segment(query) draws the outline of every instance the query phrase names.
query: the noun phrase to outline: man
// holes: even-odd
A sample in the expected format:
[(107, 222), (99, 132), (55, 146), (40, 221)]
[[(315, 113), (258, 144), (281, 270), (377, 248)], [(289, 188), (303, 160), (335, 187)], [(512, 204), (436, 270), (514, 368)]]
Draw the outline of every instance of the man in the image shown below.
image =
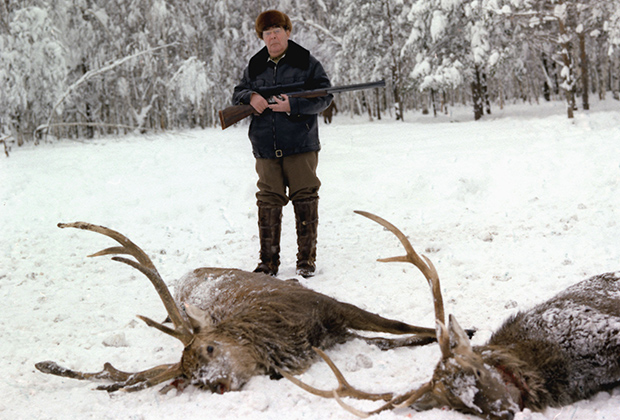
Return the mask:
[(276, 276), (280, 262), (280, 242), (282, 207), (292, 200), (295, 214), (298, 249), (296, 268), (297, 274), (307, 278), (313, 276), (315, 271), (318, 217), (318, 191), (321, 184), (316, 173), (320, 147), (317, 115), (331, 103), (332, 95), (315, 98), (291, 98), (284, 94), (275, 97), (272, 104), (257, 92), (270, 87), (295, 84), (301, 91), (330, 87), (330, 82), (321, 64), (304, 48), (289, 39), (292, 29), (292, 23), (287, 15), (277, 10), (269, 10), (260, 14), (254, 25), (258, 36), (266, 46), (251, 58), (239, 85), (234, 88), (233, 104), (251, 104), (255, 111), (249, 129), (249, 134), (255, 158), (258, 181), (257, 203), (260, 244), (260, 261), (255, 271)]

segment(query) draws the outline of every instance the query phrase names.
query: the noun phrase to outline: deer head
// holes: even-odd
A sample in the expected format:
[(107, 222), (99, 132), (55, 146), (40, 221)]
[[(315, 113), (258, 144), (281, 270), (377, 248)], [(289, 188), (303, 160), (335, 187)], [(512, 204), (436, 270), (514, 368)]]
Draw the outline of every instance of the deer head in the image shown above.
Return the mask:
[(258, 358), (253, 356), (251, 347), (239, 345), (238, 341), (219, 333), (214, 329), (211, 319), (205, 312), (194, 306), (186, 304), (186, 312), (193, 329), (195, 339), (182, 351), (181, 367), (184, 377), (188, 378), (191, 384), (200, 388), (209, 389), (214, 392), (221, 393), (240, 389), (259, 369), (257, 362)]
[(487, 364), (479, 354), (473, 351), (468, 337), (456, 320), (454, 316), (450, 315), (448, 328), (438, 322), (437, 332), (442, 353), (442, 357), (435, 369), (432, 378), (426, 385), (426, 392), (415, 398), (408, 398), (405, 404), (421, 411), (436, 408), (448, 407), (467, 414), (471, 414), (490, 419), (512, 419), (514, 415), (520, 408), (516, 402), (520, 400), (520, 390), (495, 368)]
[[(518, 383), (509, 381), (501, 372), (485, 363), (480, 355), (473, 351), (468, 335), (460, 326), (453, 315), (449, 317), (449, 323), (446, 327), (443, 303), (437, 271), (429, 259), (417, 254), (404, 234), (392, 224), (371, 213), (355, 211), (385, 227), (399, 239), (406, 251), (406, 255), (378, 260), (382, 262), (405, 262), (413, 264), (423, 273), (431, 288), (435, 310), (437, 340), (441, 351), (442, 357), (435, 369), (432, 379), (416, 389), (402, 395), (394, 396), (390, 393), (380, 394), (370, 394), (356, 389), (348, 383), (341, 372), (324, 352), (314, 349), (328, 364), (334, 373), (339, 383), (338, 388), (330, 391), (317, 389), (306, 384), (286, 372), (281, 372), (283, 376), (309, 392), (322, 397), (334, 398), (347, 410), (361, 417), (365, 417), (393, 408), (410, 406), (418, 410), (446, 407), (485, 418), (503, 420), (512, 419), (519, 406), (520, 389)], [(362, 412), (344, 403), (340, 398), (345, 396), (361, 399), (377, 400), (382, 399), (388, 402), (372, 412)]]
[[(133, 256), (135, 260), (117, 256), (112, 259), (129, 265), (140, 271), (151, 281), (162, 301), (173, 325), (173, 329), (143, 316), (137, 316), (148, 325), (181, 341), (184, 347), (181, 359), (179, 363), (162, 365), (140, 372), (123, 372), (106, 363), (102, 371), (94, 373), (77, 372), (59, 366), (54, 362), (48, 361), (37, 363), (36, 368), (45, 373), (78, 379), (96, 380), (100, 379), (114, 381), (112, 385), (104, 385), (97, 388), (109, 391), (123, 390), (131, 392), (154, 386), (168, 380), (177, 379), (179, 384), (188, 382), (193, 385), (221, 393), (238, 389), (256, 372), (255, 359), (246, 355), (251, 349), (214, 333), (211, 320), (205, 312), (191, 305), (185, 305), (184, 311), (178, 307), (166, 285), (152, 262), (145, 252), (123, 235), (108, 228), (83, 222), (76, 222), (57, 225), (62, 228), (76, 228), (100, 233), (117, 241), (121, 245), (105, 249), (89, 256), (93, 257), (114, 254), (125, 254)], [(167, 387), (161, 390), (166, 391), (171, 388)]]
[(383, 331), (395, 334), (412, 334), (412, 336), (396, 339), (380, 337), (362, 337), (368, 342), (387, 348), (425, 344), (434, 340), (435, 329), (419, 327), (383, 317), (306, 288), (294, 280), (282, 281), (261, 273), (252, 273), (234, 269), (207, 267), (197, 268), (179, 280), (175, 301), (151, 260), (140, 248), (120, 233), (104, 227), (81, 222), (58, 225), (61, 226), (89, 230), (112, 238), (121, 245), (105, 249), (93, 255), (127, 254), (135, 259), (116, 256), (111, 259), (130, 265), (144, 274), (156, 289), (172, 323), (173, 328), (143, 316), (139, 316), (146, 324), (181, 341), (184, 348), (179, 363), (157, 366), (141, 372), (123, 372), (106, 363), (101, 372), (85, 373), (63, 368), (50, 361), (42, 362), (35, 365), (41, 372), (79, 379), (106, 380), (114, 383), (98, 387), (110, 391), (137, 391), (174, 378), (175, 386), (180, 387), (189, 384), (221, 393), (239, 389), (253, 376), (263, 374), (276, 375), (279, 367), (295, 373), (303, 372), (313, 361), (312, 346), (327, 347), (359, 336), (349, 330)]

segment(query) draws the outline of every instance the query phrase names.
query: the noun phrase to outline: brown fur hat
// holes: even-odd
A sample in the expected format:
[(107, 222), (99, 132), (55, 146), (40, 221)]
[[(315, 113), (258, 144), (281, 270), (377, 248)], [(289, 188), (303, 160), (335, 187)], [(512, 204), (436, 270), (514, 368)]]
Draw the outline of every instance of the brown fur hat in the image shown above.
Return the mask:
[(284, 13), (277, 10), (268, 10), (261, 13), (257, 18), (255, 24), (255, 29), (257, 34), (260, 39), (262, 39), (263, 31), (269, 28), (274, 27), (280, 27), (288, 31), (292, 31), (292, 23), (289, 17)]

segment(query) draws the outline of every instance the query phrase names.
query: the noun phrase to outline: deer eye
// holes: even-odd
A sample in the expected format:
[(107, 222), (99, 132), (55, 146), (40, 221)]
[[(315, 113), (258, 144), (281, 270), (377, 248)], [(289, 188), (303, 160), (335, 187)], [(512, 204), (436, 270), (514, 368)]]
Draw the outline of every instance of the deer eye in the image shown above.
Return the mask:
[(214, 349), (214, 347), (210, 345), (206, 347), (206, 349), (209, 354), (213, 353)]

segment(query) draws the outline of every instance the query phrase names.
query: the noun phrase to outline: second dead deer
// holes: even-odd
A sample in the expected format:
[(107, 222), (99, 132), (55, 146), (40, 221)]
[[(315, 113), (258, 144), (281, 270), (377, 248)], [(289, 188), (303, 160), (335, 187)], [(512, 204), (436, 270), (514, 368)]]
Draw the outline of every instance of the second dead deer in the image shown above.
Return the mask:
[[(589, 397), (600, 391), (620, 385), (620, 272), (601, 274), (575, 284), (544, 303), (510, 317), (492, 336), (485, 345), (472, 346), (469, 339), (454, 317), (450, 316), (446, 327), (437, 271), (429, 260), (420, 258), (402, 232), (385, 220), (369, 213), (359, 212), (380, 224), (395, 234), (406, 249), (407, 256), (381, 260), (413, 263), (423, 273), (433, 290), (438, 341), (441, 357), (430, 380), (418, 388), (401, 395), (389, 393), (375, 395), (359, 391), (349, 385), (342, 374), (322, 351), (316, 350), (328, 363), (339, 381), (337, 390), (324, 391), (308, 386), (286, 372), (282, 374), (309, 392), (324, 397), (336, 397), (344, 408), (362, 417), (397, 407), (411, 407), (417, 410), (428, 410), (434, 408), (450, 408), (486, 419), (511, 420), (517, 412), (526, 408), (536, 411), (566, 405)], [(344, 404), (339, 398), (345, 396), (366, 399), (383, 399), (388, 402), (371, 413), (362, 412)]]
[[(145, 317), (139, 317), (149, 325), (181, 341), (184, 346), (181, 359), (178, 363), (162, 365), (140, 372), (123, 372), (106, 363), (102, 371), (93, 373), (79, 372), (64, 368), (51, 361), (36, 363), (36, 368), (42, 372), (75, 379), (102, 380), (112, 382), (98, 389), (136, 391), (173, 379), (180, 388), (188, 383), (220, 393), (241, 388), (252, 376), (264, 374), (279, 376), (278, 369), (300, 374), (312, 364), (316, 356), (313, 347), (324, 348), (358, 337), (384, 348), (425, 344), (435, 340), (435, 329), (418, 327), (377, 315), (304, 287), (295, 280), (283, 281), (262, 273), (253, 273), (235, 269), (213, 268), (199, 268), (190, 272), (179, 281), (175, 300), (152, 262), (145, 252), (123, 235), (109, 228), (82, 222), (58, 225), (59, 227), (84, 229), (108, 236), (118, 242), (120, 246), (108, 248), (93, 255), (127, 254), (136, 258), (112, 257), (117, 261), (130, 265), (147, 276), (159, 294), (174, 328), (169, 327)], [(397, 339), (360, 337), (354, 330), (412, 335)]]

